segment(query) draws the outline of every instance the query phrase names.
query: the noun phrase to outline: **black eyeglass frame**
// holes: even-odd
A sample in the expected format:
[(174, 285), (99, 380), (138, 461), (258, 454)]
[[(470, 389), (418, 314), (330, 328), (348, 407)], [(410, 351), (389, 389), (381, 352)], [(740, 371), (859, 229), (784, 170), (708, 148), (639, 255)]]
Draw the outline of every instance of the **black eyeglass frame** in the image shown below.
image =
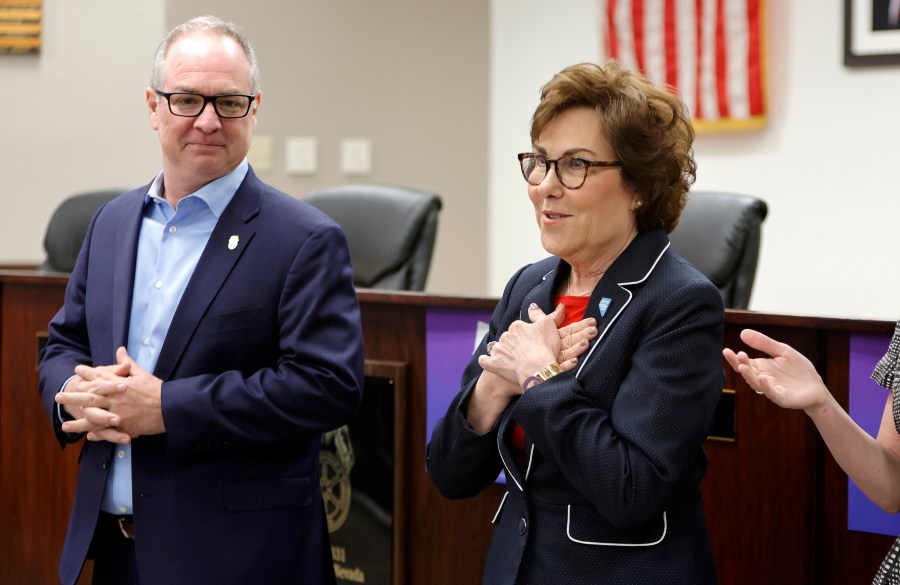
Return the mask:
[[(525, 160), (539, 157), (543, 158), (547, 166), (547, 173), (549, 173), (549, 167), (553, 165), (557, 178), (563, 186), (569, 189), (578, 189), (583, 186), (586, 180), (589, 167), (623, 167), (622, 161), (593, 161), (579, 157), (571, 156), (564, 156), (557, 159), (550, 159), (543, 155), (529, 152), (518, 154), (518, 159), (520, 163), (520, 169), (524, 178), (528, 184), (535, 186), (539, 185), (543, 180), (534, 183), (530, 181), (527, 175), (525, 167)], [(558, 161), (564, 158), (569, 158), (583, 162), (586, 166), (584, 168), (584, 173), (581, 182), (576, 186), (565, 185), (559, 173)], [(546, 173), (543, 178), (546, 178)]]
[[(191, 92), (165, 92), (154, 88), (154, 92), (158, 95), (165, 98), (170, 112), (175, 116), (191, 118), (201, 116), (208, 104), (212, 103), (214, 110), (219, 117), (223, 119), (240, 119), (248, 115), (253, 103), (256, 99), (256, 95), (240, 94), (222, 94), (210, 96)], [(172, 109), (171, 98), (174, 95), (188, 95), (198, 97), (203, 99), (203, 103), (198, 113), (193, 115), (179, 114)], [(230, 97), (244, 97), (249, 99), (246, 111), (241, 116), (224, 116), (218, 109), (216, 101), (221, 98), (228, 98)]]

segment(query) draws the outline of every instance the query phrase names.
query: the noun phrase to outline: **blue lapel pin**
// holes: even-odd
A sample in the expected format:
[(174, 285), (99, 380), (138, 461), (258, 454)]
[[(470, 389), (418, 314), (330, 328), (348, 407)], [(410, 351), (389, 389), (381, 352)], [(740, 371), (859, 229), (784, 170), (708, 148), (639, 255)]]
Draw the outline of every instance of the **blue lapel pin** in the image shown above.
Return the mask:
[(601, 317), (604, 317), (612, 299), (608, 297), (603, 297), (599, 303), (599, 309)]

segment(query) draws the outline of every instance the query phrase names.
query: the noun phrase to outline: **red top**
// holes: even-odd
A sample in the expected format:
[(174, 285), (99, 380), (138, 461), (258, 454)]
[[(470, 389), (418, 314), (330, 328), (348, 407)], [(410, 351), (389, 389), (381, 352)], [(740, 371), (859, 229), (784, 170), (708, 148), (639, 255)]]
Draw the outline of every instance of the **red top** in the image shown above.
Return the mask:
[[(554, 301), (556, 305), (563, 304), (565, 308), (565, 314), (564, 319), (560, 327), (568, 325), (582, 320), (590, 299), (588, 296), (557, 296)], [(520, 467), (524, 467), (526, 462), (524, 458), (525, 454), (525, 439), (524, 430), (515, 422), (510, 437), (511, 449), (515, 456)]]

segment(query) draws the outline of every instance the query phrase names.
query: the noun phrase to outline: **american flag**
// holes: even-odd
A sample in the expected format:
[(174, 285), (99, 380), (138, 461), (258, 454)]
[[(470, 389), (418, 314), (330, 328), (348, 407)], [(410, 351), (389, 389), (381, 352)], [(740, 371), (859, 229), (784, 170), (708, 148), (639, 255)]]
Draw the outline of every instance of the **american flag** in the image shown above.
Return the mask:
[(766, 113), (764, 0), (600, 0), (601, 26), (607, 55), (616, 59), (625, 67), (645, 72), (655, 83), (669, 87), (681, 96), (693, 116), (695, 128), (703, 130), (756, 128), (764, 123)]

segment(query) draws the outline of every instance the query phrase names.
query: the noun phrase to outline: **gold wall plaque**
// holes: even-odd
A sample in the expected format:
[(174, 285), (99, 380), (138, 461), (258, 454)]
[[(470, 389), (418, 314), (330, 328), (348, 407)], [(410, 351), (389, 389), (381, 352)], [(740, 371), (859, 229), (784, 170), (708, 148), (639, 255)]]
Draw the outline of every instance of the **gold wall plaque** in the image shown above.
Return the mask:
[(35, 54), (40, 52), (41, 40), (42, 5), (40, 0), (0, 0), (0, 54)]

